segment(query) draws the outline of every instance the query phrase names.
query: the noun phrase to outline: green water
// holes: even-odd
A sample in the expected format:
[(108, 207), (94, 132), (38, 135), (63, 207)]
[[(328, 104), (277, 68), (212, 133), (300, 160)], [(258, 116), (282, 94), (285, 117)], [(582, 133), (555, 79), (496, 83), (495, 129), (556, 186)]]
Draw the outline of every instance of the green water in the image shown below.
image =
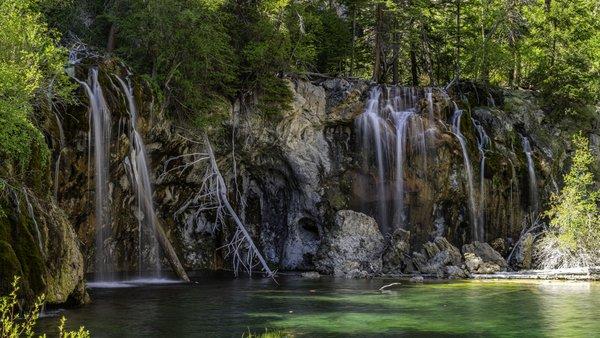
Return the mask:
[[(326, 278), (311, 280), (294, 277), (279, 278), (279, 286), (268, 280), (233, 279), (228, 276), (212, 276), (197, 277), (197, 284), (187, 285), (180, 284), (141, 286), (126, 288), (89, 290), (95, 302), (86, 307), (64, 311), (72, 328), (84, 325), (97, 337), (111, 336), (176, 337), (204, 336), (211, 337), (239, 337), (248, 330), (259, 332), (266, 328), (294, 333), (298, 336), (405, 336), (409, 337), (438, 336), (515, 336), (588, 337), (600, 334), (600, 284), (587, 282), (507, 282), (473, 281), (415, 284), (406, 282), (390, 291), (379, 292), (378, 288), (393, 281), (387, 280), (350, 280)], [(42, 330), (51, 331), (57, 318), (44, 318), (41, 325)]]

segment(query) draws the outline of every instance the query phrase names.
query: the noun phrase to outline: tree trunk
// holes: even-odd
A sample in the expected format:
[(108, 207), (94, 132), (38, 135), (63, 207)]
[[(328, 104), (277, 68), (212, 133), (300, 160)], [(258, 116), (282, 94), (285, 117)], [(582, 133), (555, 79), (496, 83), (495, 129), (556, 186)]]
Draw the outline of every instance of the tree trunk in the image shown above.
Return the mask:
[(374, 63), (372, 80), (375, 82), (380, 83), (382, 82), (382, 71), (383, 61), (382, 63), (383, 55), (383, 36), (382, 38), (383, 30), (383, 3), (377, 3), (376, 8), (376, 21), (375, 34), (374, 57)]
[(456, 0), (456, 40), (455, 73), (455, 79), (459, 82), (461, 69), (460, 68), (460, 47), (461, 41), (460, 22), (461, 0)]
[(393, 57), (392, 64), (392, 83), (396, 86), (399, 82), (399, 69), (398, 65), (399, 59), (399, 35), (396, 31), (394, 34)]
[(182, 280), (186, 282), (191, 282), (177, 255), (173, 247), (168, 239), (164, 230), (156, 217), (154, 215), (156, 227), (155, 231), (157, 239), (172, 269), (178, 277)]
[(113, 51), (115, 47), (116, 25), (113, 23), (110, 28), (107, 41), (107, 46), (106, 48), (109, 53)]
[(356, 20), (357, 10), (356, 6), (353, 6), (352, 11), (352, 32), (351, 53), (351, 58), (349, 75), (350, 77), (354, 76), (355, 62), (355, 55), (356, 33)]
[(411, 73), (412, 85), (417, 87), (419, 83), (418, 78), (418, 68), (415, 49), (415, 46), (413, 42), (411, 42), (410, 58), (411, 66)]

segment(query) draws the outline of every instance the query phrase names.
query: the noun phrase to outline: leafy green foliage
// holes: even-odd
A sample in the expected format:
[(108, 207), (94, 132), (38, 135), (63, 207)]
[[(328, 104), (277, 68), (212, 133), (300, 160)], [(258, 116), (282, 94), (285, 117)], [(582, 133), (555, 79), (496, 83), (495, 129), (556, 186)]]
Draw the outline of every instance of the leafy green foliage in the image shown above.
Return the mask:
[[(8, 338), (29, 337), (33, 337), (35, 326), (44, 302), (44, 295), (38, 296), (32, 307), (28, 312), (21, 314), (18, 310), (19, 277), (15, 276), (12, 285), (12, 289), (8, 295), (0, 297), (0, 336)], [(85, 338), (90, 337), (90, 333), (84, 327), (80, 327), (78, 331), (65, 331), (66, 318), (62, 316), (59, 326), (59, 338)], [(45, 333), (39, 337), (46, 337)]]
[(593, 174), (590, 169), (594, 159), (589, 150), (589, 141), (579, 133), (573, 137), (573, 143), (575, 150), (570, 171), (564, 176), (564, 186), (560, 193), (552, 197), (552, 204), (547, 214), (550, 218), (550, 225), (555, 234), (558, 244), (562, 249), (572, 252), (600, 253), (600, 210), (598, 206), (600, 199), (600, 193), (595, 186)]
[(32, 0), (0, 0), (0, 60), (0, 156), (13, 162), (23, 171), (32, 159), (33, 151), (37, 151), (39, 167), (44, 169), (48, 159), (48, 150), (41, 133), (33, 124), (31, 118), (33, 107), (41, 99), (50, 100), (55, 96), (65, 97), (70, 90), (63, 69), (66, 51), (56, 46), (55, 33), (47, 28), (40, 13), (36, 9), (39, 2)]

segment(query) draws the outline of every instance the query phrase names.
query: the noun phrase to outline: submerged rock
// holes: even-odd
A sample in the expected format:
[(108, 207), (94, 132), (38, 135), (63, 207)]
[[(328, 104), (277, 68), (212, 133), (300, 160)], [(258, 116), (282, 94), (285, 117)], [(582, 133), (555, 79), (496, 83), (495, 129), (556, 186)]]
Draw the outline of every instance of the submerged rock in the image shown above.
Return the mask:
[(465, 244), (462, 248), (462, 250), (467, 268), (471, 273), (488, 274), (495, 273), (501, 271), (506, 270), (507, 264), (505, 259), (487, 243), (474, 242), (470, 244)]
[(301, 273), (301, 277), (309, 279), (316, 279), (321, 277), (321, 276), (318, 272), (314, 271), (306, 271), (308, 272), (303, 272)]
[(317, 253), (315, 263), (316, 269), (322, 273), (351, 278), (366, 277), (381, 273), (382, 267), (382, 253), (384, 245), (384, 239), (375, 220), (367, 215), (349, 210), (343, 210), (336, 213), (333, 227), (325, 230), (321, 245)]

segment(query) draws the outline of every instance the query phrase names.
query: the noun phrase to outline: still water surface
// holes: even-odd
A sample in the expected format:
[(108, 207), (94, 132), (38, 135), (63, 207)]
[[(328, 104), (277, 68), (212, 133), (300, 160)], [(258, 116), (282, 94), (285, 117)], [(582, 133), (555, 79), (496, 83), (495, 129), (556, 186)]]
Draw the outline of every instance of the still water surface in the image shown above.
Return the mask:
[[(136, 284), (113, 288), (89, 288), (93, 303), (85, 307), (61, 311), (68, 319), (68, 326), (71, 330), (84, 324), (94, 337), (241, 337), (244, 332), (263, 332), (265, 328), (290, 332), (297, 336), (350, 336), (369, 337), (396, 336), (417, 337), (488, 336), (589, 337), (600, 334), (600, 283), (580, 282), (537, 281), (533, 282), (469, 281), (416, 284), (405, 282), (389, 291), (379, 292), (380, 286), (393, 282), (389, 280), (351, 280), (327, 278), (305, 279), (298, 277), (278, 277), (279, 286), (268, 279), (233, 278), (219, 273), (195, 277), (195, 284)], [(47, 317), (40, 320), (40, 331), (53, 332), (58, 317)]]

